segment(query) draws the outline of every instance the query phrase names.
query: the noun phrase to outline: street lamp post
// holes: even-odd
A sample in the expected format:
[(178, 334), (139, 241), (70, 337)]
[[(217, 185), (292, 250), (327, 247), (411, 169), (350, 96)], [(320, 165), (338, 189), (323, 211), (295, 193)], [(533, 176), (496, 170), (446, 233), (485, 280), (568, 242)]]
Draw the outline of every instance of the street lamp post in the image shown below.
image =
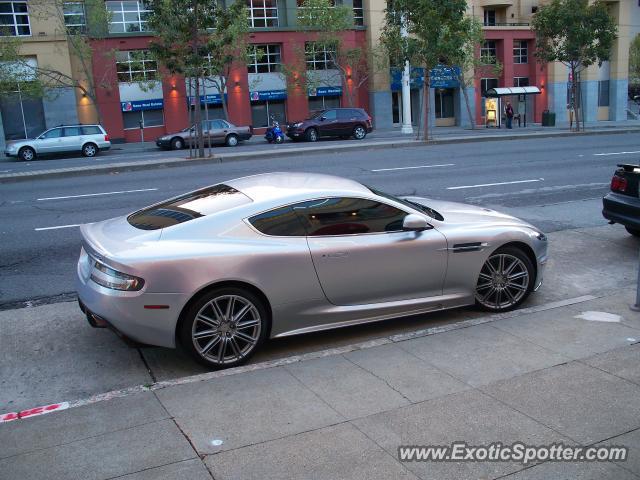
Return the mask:
[(640, 265), (639, 263), (638, 278), (635, 304), (630, 306), (631, 310), (633, 311), (640, 312)]
[[(409, 60), (406, 58), (402, 75), (402, 121), (401, 134), (413, 134), (413, 129), (411, 119), (411, 102), (410, 79), (410, 74), (411, 72)], [(406, 17), (402, 17), (402, 28), (401, 33), (402, 37), (406, 39), (408, 35), (406, 24)]]

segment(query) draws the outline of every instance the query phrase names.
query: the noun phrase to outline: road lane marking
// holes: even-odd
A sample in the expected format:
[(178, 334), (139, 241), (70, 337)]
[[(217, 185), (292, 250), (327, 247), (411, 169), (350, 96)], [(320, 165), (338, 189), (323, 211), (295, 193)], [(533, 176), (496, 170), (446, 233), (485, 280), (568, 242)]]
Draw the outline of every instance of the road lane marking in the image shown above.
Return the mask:
[(66, 196), (52, 197), (38, 198), (37, 201), (59, 200), (63, 199), (67, 199), (88, 197), (110, 195), (121, 194), (132, 193), (153, 191), (157, 191), (159, 188), (151, 188), (147, 189), (140, 189), (125, 191), (104, 192), (98, 193), (86, 194)]
[(374, 172), (395, 171), (400, 170), (419, 169), (424, 168), (433, 168), (442, 167), (455, 166), (455, 164), (439, 164), (435, 165), (427, 165), (417, 166), (403, 167), (391, 168), (375, 169), (370, 171)]
[(482, 184), (461, 186), (447, 187), (448, 190), (455, 190), (462, 189), (475, 188), (504, 185), (517, 184), (530, 183), (544, 181), (543, 177), (538, 179), (520, 180), (518, 181), (502, 182)]
[(44, 231), (49, 230), (60, 229), (78, 227), (81, 225), (79, 224), (73, 224), (71, 225), (66, 225), (58, 226), (46, 227), (36, 228), (33, 230), (38, 231)]
[(610, 156), (617, 155), (636, 154), (640, 154), (640, 151), (626, 151), (624, 152), (618, 152), (602, 153), (598, 153), (592, 154), (595, 156)]

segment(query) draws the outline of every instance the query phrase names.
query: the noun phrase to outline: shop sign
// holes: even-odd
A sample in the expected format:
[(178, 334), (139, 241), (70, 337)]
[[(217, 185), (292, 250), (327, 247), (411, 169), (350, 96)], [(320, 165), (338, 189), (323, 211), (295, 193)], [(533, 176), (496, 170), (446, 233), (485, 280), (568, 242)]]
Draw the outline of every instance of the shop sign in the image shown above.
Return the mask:
[[(220, 94), (208, 94), (206, 95), (200, 95), (200, 103), (203, 104), (218, 104), (218, 105), (222, 104), (222, 98)], [(195, 96), (188, 96), (190, 106), (195, 104)], [(225, 94), (225, 99), (227, 98), (227, 94)]]
[(283, 100), (287, 98), (287, 94), (286, 90), (269, 90), (265, 91), (254, 91), (250, 92), (250, 100), (253, 101), (276, 100)]
[(456, 66), (451, 67), (442, 65), (440, 65), (430, 70), (430, 84), (431, 88), (457, 88), (459, 85), (460, 68)]
[(128, 112), (146, 110), (152, 110), (163, 109), (164, 104), (163, 99), (153, 99), (149, 100), (145, 100), (133, 101), (121, 102), (121, 108), (122, 112)]
[[(412, 67), (410, 73), (410, 89), (418, 89), (423, 87), (424, 81), (424, 68), (420, 67)], [(391, 78), (391, 91), (402, 91), (402, 68), (391, 68), (390, 72)]]
[(308, 96), (314, 97), (329, 96), (342, 96), (342, 86), (325, 86), (323, 87), (310, 87), (308, 90)]

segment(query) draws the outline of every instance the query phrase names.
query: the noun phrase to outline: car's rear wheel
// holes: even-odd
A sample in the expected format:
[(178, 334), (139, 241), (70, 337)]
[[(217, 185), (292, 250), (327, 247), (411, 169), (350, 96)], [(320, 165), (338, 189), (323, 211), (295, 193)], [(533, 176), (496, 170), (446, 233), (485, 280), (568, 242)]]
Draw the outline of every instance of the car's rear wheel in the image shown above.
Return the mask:
[(353, 133), (353, 137), (358, 140), (362, 140), (366, 137), (367, 133), (366, 129), (361, 125), (358, 125), (354, 128)]
[(265, 340), (268, 333), (268, 312), (262, 300), (250, 291), (240, 288), (228, 288), (224, 287), (209, 291), (192, 304), (186, 312), (180, 327), (179, 334), (182, 346), (200, 363), (212, 369), (235, 367), (247, 361)]
[(628, 226), (624, 228), (628, 231), (627, 232), (634, 236), (639, 237), (640, 237), (640, 229), (636, 229)]
[(231, 134), (227, 136), (225, 142), (227, 146), (232, 147), (237, 146), (238, 144), (238, 139), (237, 135)]
[(306, 140), (312, 142), (316, 142), (318, 139), (318, 133), (316, 129), (314, 128), (310, 128), (306, 130), (305, 135)]
[(182, 138), (176, 137), (171, 140), (171, 149), (174, 150), (179, 150), (183, 148), (184, 148), (184, 142)]
[(525, 300), (532, 290), (534, 281), (534, 267), (528, 256), (520, 249), (513, 247), (504, 247), (494, 252), (486, 261), (482, 268), (477, 281), (475, 296), (476, 304), (482, 309), (495, 312), (502, 312), (516, 308)]
[(82, 148), (82, 152), (83, 156), (88, 157), (93, 157), (97, 154), (98, 150), (98, 146), (92, 143), (86, 143)]
[(18, 156), (21, 160), (26, 161), (30, 161), (34, 159), (35, 159), (35, 152), (33, 148), (29, 147), (24, 147), (19, 150)]

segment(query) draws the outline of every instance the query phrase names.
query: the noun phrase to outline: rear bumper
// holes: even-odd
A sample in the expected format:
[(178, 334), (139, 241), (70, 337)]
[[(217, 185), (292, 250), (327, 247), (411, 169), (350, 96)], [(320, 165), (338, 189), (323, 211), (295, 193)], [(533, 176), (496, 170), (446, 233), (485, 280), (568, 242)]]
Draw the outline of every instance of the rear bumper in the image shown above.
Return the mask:
[(245, 141), (251, 139), (252, 135), (251, 133), (241, 133), (237, 134), (239, 140), (241, 141)]
[(636, 229), (640, 229), (640, 199), (633, 197), (612, 192), (609, 192), (603, 199), (603, 209), (602, 213), (605, 218), (610, 221), (625, 226)]

